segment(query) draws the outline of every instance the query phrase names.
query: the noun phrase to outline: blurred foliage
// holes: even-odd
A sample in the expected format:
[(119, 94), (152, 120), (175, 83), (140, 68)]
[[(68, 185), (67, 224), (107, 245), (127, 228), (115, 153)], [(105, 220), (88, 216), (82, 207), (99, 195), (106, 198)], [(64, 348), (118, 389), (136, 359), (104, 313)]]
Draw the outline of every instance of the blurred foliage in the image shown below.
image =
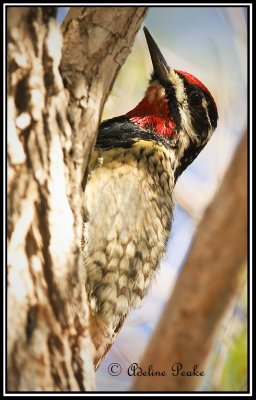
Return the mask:
[(226, 391), (230, 392), (247, 391), (247, 351), (248, 353), (247, 344), (247, 284), (243, 283), (241, 292), (236, 300), (230, 307), (223, 321), (220, 334), (218, 335), (218, 339), (209, 361), (208, 366), (204, 369), (207, 371), (206, 378), (202, 383), (200, 390), (207, 391)]
[(230, 341), (229, 351), (227, 357), (223, 370), (220, 383), (220, 390), (231, 391), (247, 391), (247, 330), (244, 326), (240, 333), (234, 335)]

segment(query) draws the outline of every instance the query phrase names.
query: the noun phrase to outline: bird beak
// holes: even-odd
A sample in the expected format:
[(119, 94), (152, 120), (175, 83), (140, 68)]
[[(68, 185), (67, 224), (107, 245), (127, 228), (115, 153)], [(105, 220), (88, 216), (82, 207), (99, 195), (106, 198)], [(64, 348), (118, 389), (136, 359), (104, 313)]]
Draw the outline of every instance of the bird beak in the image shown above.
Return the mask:
[(159, 80), (163, 82), (168, 81), (168, 76), (170, 72), (170, 69), (167, 63), (157, 45), (146, 27), (143, 28), (144, 31), (148, 46), (153, 66), (154, 70), (154, 74)]

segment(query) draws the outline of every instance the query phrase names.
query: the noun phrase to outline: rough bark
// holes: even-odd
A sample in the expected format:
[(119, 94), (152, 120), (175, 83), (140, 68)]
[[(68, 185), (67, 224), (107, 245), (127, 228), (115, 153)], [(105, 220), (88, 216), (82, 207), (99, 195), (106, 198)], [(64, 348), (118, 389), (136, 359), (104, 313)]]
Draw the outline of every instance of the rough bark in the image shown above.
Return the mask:
[(88, 308), (85, 287), (85, 272), (80, 251), (82, 220), (82, 196), (81, 183), (85, 184), (87, 164), (95, 139), (102, 108), (118, 70), (127, 56), (146, 11), (144, 7), (71, 8), (63, 24), (63, 37), (54, 17), (55, 7), (9, 7), (7, 11), (8, 68), (8, 149), (7, 168), (8, 221), (7, 242), (8, 246), (7, 305), (7, 390), (12, 391), (56, 391), (95, 390), (95, 383), (91, 337), (88, 330)]
[[(147, 371), (150, 364), (155, 371), (166, 371), (166, 376), (140, 376), (136, 378), (133, 388), (134, 391), (192, 391), (196, 389), (201, 377), (197, 376), (184, 376), (180, 372), (193, 371), (194, 364), (198, 366), (197, 371), (204, 371), (204, 366), (212, 346), (214, 338), (220, 322), (229, 304), (241, 283), (241, 274), (246, 265), (247, 243), (247, 135), (244, 134), (221, 186), (217, 194), (208, 208), (199, 226), (189, 254), (184, 266), (178, 278), (172, 295), (166, 306), (158, 326), (148, 347), (140, 366)], [(176, 363), (182, 363), (182, 368), (178, 375), (174, 376), (177, 371), (176, 367), (171, 367)]]

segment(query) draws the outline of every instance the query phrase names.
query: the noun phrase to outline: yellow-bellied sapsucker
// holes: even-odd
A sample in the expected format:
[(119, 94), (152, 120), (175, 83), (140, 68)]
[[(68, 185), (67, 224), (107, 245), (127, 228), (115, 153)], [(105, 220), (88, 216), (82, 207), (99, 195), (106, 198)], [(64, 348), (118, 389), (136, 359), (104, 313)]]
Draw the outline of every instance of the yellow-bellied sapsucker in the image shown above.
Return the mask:
[[(207, 143), (217, 125), (218, 114), (216, 104), (209, 90), (197, 79), (188, 73), (170, 68), (148, 30), (144, 29), (154, 69), (144, 97), (136, 107), (125, 115), (108, 120), (101, 123), (95, 148), (91, 159), (89, 175), (85, 193), (85, 205), (88, 215), (83, 234), (83, 250), (87, 274), (86, 286), (91, 310), (91, 326), (95, 324), (104, 331), (104, 326), (108, 327), (106, 337), (118, 331), (130, 309), (139, 305), (149, 288), (156, 270), (164, 253), (171, 228), (173, 204), (173, 188), (178, 177), (195, 158)], [(102, 338), (95, 339), (95, 345), (98, 350), (102, 345)]]

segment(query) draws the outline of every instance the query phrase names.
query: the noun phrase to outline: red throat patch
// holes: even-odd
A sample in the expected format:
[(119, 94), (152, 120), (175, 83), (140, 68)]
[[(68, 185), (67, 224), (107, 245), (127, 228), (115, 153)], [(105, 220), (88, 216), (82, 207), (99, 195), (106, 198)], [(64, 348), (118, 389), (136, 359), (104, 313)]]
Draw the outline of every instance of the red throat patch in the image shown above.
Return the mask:
[(142, 100), (133, 110), (129, 111), (126, 115), (132, 122), (137, 123), (142, 127), (148, 128), (153, 130), (157, 134), (166, 138), (170, 137), (173, 133), (176, 126), (176, 123), (170, 119), (169, 114), (169, 110), (166, 98), (165, 97), (164, 89), (160, 85), (156, 84), (152, 84), (148, 89), (145, 96)]

